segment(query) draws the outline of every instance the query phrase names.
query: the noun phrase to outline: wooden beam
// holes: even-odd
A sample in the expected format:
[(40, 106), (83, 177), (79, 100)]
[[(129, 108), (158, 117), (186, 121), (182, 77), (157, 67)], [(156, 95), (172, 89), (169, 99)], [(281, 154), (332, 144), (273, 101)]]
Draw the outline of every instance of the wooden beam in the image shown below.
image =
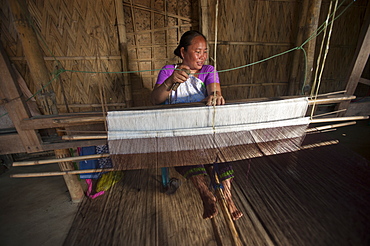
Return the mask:
[(17, 131), (19, 135), (21, 141), (21, 145), (18, 149), (23, 149), (27, 152), (36, 152), (41, 151), (40, 144), (40, 136), (33, 130), (23, 130), (20, 126), (21, 121), (26, 118), (29, 118), (31, 115), (25, 102), (25, 98), (23, 97), (20, 89), (16, 79), (16, 76), (11, 65), (6, 53), (1, 44), (0, 45), (0, 88), (4, 97), (6, 101), (5, 108)]
[(77, 125), (81, 125), (81, 122), (77, 122), (69, 121), (64, 122), (63, 119), (84, 118), (89, 118), (89, 122), (85, 121), (86, 125), (90, 123), (92, 124), (97, 123), (91, 120), (90, 117), (101, 117), (100, 121), (105, 118), (104, 117), (101, 112), (97, 114), (85, 115), (80, 114), (72, 115), (68, 115), (61, 116), (57, 115), (51, 116), (40, 116), (33, 118), (27, 119), (23, 119), (20, 123), (20, 125), (21, 129), (26, 130), (39, 129), (58, 128), (62, 128)]
[[(317, 29), (319, 21), (322, 0), (315, 0), (313, 1), (309, 1), (310, 3), (308, 11), (306, 29), (307, 27), (307, 32), (306, 38), (309, 38)], [(307, 93), (311, 91), (312, 83), (312, 71), (314, 71), (313, 67), (315, 63), (314, 61), (315, 57), (316, 39), (317, 38), (314, 38), (307, 43), (307, 47), (305, 47), (307, 52), (307, 67), (305, 85), (308, 89)], [(295, 93), (292, 94), (297, 94), (297, 93), (300, 89), (298, 84), (296, 84)]]
[(46, 143), (42, 144), (42, 148), (44, 151), (60, 149), (64, 149), (81, 147), (90, 146), (104, 145), (107, 144), (107, 140), (105, 139), (100, 139), (98, 140), (93, 140), (73, 141), (65, 141), (54, 143)]
[(359, 83), (365, 84), (366, 85), (370, 85), (370, 80), (369, 79), (361, 78), (359, 79)]
[[(356, 51), (352, 62), (350, 66), (350, 71), (347, 78), (347, 83), (346, 90), (348, 95), (353, 95), (359, 82), (364, 68), (369, 57), (370, 47), (370, 2), (368, 2), (363, 24), (360, 33), (358, 40)], [(338, 105), (338, 109), (348, 109), (350, 102), (343, 102)], [(343, 116), (345, 114), (340, 112), (339, 116)]]
[(199, 20), (200, 18), (200, 31), (205, 37), (210, 38), (208, 37), (209, 33), (208, 31), (209, 27), (209, 14), (208, 0), (200, 0), (200, 4), (199, 5), (200, 9), (199, 14), (200, 12)]
[[(123, 8), (123, 4), (122, 0), (115, 0), (115, 5), (117, 20), (118, 32), (120, 47), (122, 66), (123, 71), (128, 71), (128, 51), (127, 36), (126, 31), (125, 20)], [(125, 99), (126, 106), (128, 107), (132, 107), (133, 103), (132, 98), (132, 91), (131, 84), (129, 79), (129, 75), (126, 73), (124, 73), (123, 76)], [(132, 24), (135, 25), (135, 23)]]
[[(24, 55), (25, 55), (32, 79), (37, 89), (40, 89), (50, 81), (50, 76), (43, 58), (43, 53), (41, 48), (38, 42), (37, 36), (29, 22), (30, 18), (26, 2), (23, 0), (8, 1), (13, 16), (14, 24), (18, 33), (19, 38), (22, 44)], [(49, 107), (43, 107), (44, 114), (56, 114), (57, 112), (56, 108), (51, 105), (50, 92), (42, 96), (40, 93), (36, 98), (39, 104), (44, 105), (42, 104), (50, 105)], [(47, 89), (43, 89), (43, 92), (47, 92)]]
[[(298, 50), (294, 51), (294, 56), (292, 62), (292, 66), (289, 81), (289, 94), (287, 95), (293, 95), (298, 94), (299, 90), (298, 85), (299, 87), (299, 69), (301, 62), (301, 55), (302, 51), (301, 50)], [(307, 14), (310, 0), (303, 0), (302, 7), (302, 9), (299, 22), (298, 32), (296, 40), (296, 47), (297, 47), (301, 46), (305, 32), (305, 26), (307, 18)]]
[(1, 145), (0, 151), (0, 155), (11, 154), (19, 153), (23, 153), (27, 152), (25, 147), (23, 145), (22, 139), (21, 139), (19, 134), (15, 133), (11, 134), (1, 134), (0, 137), (0, 147)]

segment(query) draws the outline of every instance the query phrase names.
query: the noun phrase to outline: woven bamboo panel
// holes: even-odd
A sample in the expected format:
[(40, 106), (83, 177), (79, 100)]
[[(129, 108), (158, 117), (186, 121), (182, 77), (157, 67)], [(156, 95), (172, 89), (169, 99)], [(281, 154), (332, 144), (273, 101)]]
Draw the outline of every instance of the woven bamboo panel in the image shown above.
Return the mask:
[[(227, 1), (219, 1), (218, 11), (217, 56), (217, 70), (223, 70), (253, 63), (288, 50), (297, 46), (296, 42), (299, 19), (302, 9), (302, 1), (294, 1), (290, 0), (282, 1)], [(223, 87), (223, 93), (227, 99), (236, 99), (287, 95), (294, 51), (259, 64), (219, 74)], [(330, 48), (320, 89), (320, 93), (344, 90), (346, 83), (345, 79), (348, 72), (348, 67), (352, 59), (355, 50), (360, 29), (367, 3), (363, 1), (356, 1), (340, 18), (335, 21)], [(209, 35), (208, 39), (211, 44), (210, 49), (210, 56), (214, 57), (215, 23), (215, 1), (209, 0), (208, 4), (210, 8)], [(322, 5), (319, 26), (325, 21), (330, 0), (325, 0)], [(303, 85), (304, 79), (304, 62), (303, 57), (300, 61), (299, 77)], [(317, 37), (315, 60), (317, 60), (318, 51), (322, 35)], [(347, 1), (337, 12), (341, 12), (351, 1)]]
[[(296, 32), (297, 14), (296, 9), (300, 4), (296, 1), (220, 1), (219, 6), (218, 25), (217, 66), (218, 70), (222, 70), (237, 67), (256, 62), (294, 47), (294, 37)], [(288, 54), (260, 64), (219, 74), (222, 81), (223, 92), (228, 99), (236, 99), (266, 96), (275, 96), (282, 95), (287, 93), (290, 65), (287, 61), (292, 58), (292, 54)], [(215, 36), (215, 6), (209, 1), (211, 8), (210, 34), (209, 41), (214, 44)], [(211, 44), (211, 49), (210, 56), (214, 56), (214, 48)]]
[[(108, 73), (63, 72), (49, 87), (55, 91), (60, 111), (65, 112), (67, 103), (71, 112), (101, 110), (98, 105), (104, 103), (125, 106), (123, 75), (117, 72), (122, 71), (121, 52), (119, 46), (118, 32), (115, 0), (106, 0), (96, 3), (85, 1), (59, 0), (49, 1), (26, 0), (35, 29), (39, 34), (39, 42), (46, 58), (46, 64), (50, 74), (54, 74), (61, 68), (69, 70), (95, 72), (113, 72)], [(155, 83), (158, 71), (142, 71), (160, 69), (163, 65), (179, 62), (173, 52), (179, 41), (181, 34), (190, 29), (200, 29), (199, 13), (200, 0), (122, 0), (128, 48), (128, 69), (135, 72), (129, 75), (134, 106), (149, 105), (148, 97)], [(219, 2), (218, 21), (217, 70), (223, 70), (253, 63), (288, 50), (296, 46), (299, 18), (302, 11), (302, 1), (296, 0), (237, 1), (225, 0)], [(287, 95), (294, 51), (259, 64), (236, 70), (221, 73), (220, 78), (226, 100)], [(351, 5), (342, 16), (335, 21), (327, 59), (320, 89), (320, 94), (345, 89), (348, 67), (353, 57), (367, 4), (367, 0), (358, 0)], [(24, 78), (32, 93), (38, 91), (33, 82), (23, 52), (22, 45), (17, 35), (7, 0), (0, 0), (1, 42), (16, 67)], [(215, 0), (207, 0), (208, 24), (207, 28), (208, 34), (210, 63), (213, 65), (215, 32)], [(321, 10), (319, 25), (325, 20), (330, 0), (323, 0)], [(302, 84), (304, 77), (304, 59), (300, 58), (298, 76)], [(316, 39), (316, 60), (322, 36)], [(352, 2), (348, 0), (344, 3), (339, 12)], [(108, 109), (119, 109), (116, 106)]]
[[(198, 12), (197, 1), (185, 0), (176, 1), (172, 0), (168, 1), (140, 0), (123, 0), (125, 16), (125, 21), (127, 33), (129, 55), (129, 70), (134, 71), (141, 71), (130, 75), (133, 88), (133, 98), (136, 105), (149, 105), (149, 95), (154, 86), (160, 68), (167, 64), (171, 64), (179, 62), (173, 53), (178, 43), (182, 33), (192, 28), (196, 28), (198, 16)], [(144, 71), (146, 70), (157, 70), (155, 71)]]
[[(337, 90), (337, 91), (346, 89), (346, 78), (350, 72), (348, 69), (353, 59), (357, 44), (359, 34), (365, 13), (367, 1), (359, 1), (346, 10), (341, 17), (334, 22), (332, 36), (330, 42), (329, 53), (325, 65), (325, 67), (322, 78), (322, 85), (320, 88), (320, 93), (325, 93)], [(328, 12), (330, 1), (324, 0), (322, 7), (322, 13), (320, 17), (320, 23), (324, 23)], [(347, 6), (351, 2), (347, 1), (337, 10), (337, 15), (343, 11)], [(321, 44), (323, 35), (320, 35), (317, 40), (317, 52), (318, 54)], [(340, 4), (343, 1), (339, 1)]]
[[(99, 74), (95, 72), (113, 72), (122, 70), (121, 61), (116, 59), (110, 60), (100, 58), (108, 56), (120, 56), (117, 39), (116, 20), (114, 1), (110, 0), (101, 2), (98, 4), (87, 1), (55, 0), (57, 1), (27, 1), (28, 7), (33, 23), (32, 25), (39, 37), (39, 43), (46, 57), (63, 57), (64, 59), (46, 60), (46, 65), (53, 79), (57, 70), (63, 68), (69, 70), (93, 72), (89, 73), (77, 72), (73, 73), (67, 72), (63, 73), (49, 86), (56, 94), (57, 104), (94, 104), (124, 102), (123, 91), (123, 86), (120, 74)], [(28, 75), (29, 71), (22, 69), (23, 61), (13, 61), (21, 71), (33, 94), (41, 88), (35, 88), (32, 81)], [(92, 108), (71, 108), (70, 111), (92, 110)], [(22, 56), (21, 48), (11, 55)], [(61, 107), (60, 112), (66, 111), (66, 107)]]

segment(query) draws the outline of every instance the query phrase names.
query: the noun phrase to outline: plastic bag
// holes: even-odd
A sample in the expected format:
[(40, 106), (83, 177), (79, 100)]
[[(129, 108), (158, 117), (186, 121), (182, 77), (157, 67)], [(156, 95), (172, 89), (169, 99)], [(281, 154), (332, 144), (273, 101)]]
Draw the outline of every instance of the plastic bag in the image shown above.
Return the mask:
[(110, 171), (112, 172), (103, 173), (101, 176), (98, 180), (96, 187), (96, 192), (106, 191), (110, 189), (113, 185), (120, 181), (123, 177), (124, 172), (122, 171)]

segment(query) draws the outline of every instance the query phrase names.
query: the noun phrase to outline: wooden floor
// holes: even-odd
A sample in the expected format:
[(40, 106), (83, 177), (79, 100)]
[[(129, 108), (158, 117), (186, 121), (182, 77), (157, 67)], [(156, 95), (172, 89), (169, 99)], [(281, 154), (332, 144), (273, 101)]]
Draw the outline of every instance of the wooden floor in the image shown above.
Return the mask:
[[(370, 168), (367, 160), (340, 145), (331, 145), (290, 153), (235, 162), (236, 177), (233, 183), (234, 200), (244, 216), (235, 223), (243, 245), (344, 245), (370, 245)], [(210, 220), (202, 220), (202, 205), (194, 187), (171, 169), (171, 175), (180, 178), (183, 183), (177, 192), (171, 196), (161, 193), (160, 169), (126, 171), (123, 179), (104, 195), (93, 200), (87, 198), (82, 202), (64, 244), (66, 245), (216, 245), (214, 234)], [(230, 245), (231, 241), (221, 213), (216, 218), (224, 245)], [(317, 134), (307, 136), (303, 145), (321, 141)]]

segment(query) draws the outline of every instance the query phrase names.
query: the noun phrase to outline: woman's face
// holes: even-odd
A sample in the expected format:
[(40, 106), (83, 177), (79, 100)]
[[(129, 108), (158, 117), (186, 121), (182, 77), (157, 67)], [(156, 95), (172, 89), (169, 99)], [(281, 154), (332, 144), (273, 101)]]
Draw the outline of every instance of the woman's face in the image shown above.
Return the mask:
[(190, 67), (190, 70), (195, 70), (197, 71), (201, 69), (208, 56), (207, 51), (207, 44), (205, 40), (202, 36), (196, 36), (192, 41), (190, 46), (188, 46), (186, 51), (183, 46), (180, 51), (183, 58), (183, 63), (181, 63)]

